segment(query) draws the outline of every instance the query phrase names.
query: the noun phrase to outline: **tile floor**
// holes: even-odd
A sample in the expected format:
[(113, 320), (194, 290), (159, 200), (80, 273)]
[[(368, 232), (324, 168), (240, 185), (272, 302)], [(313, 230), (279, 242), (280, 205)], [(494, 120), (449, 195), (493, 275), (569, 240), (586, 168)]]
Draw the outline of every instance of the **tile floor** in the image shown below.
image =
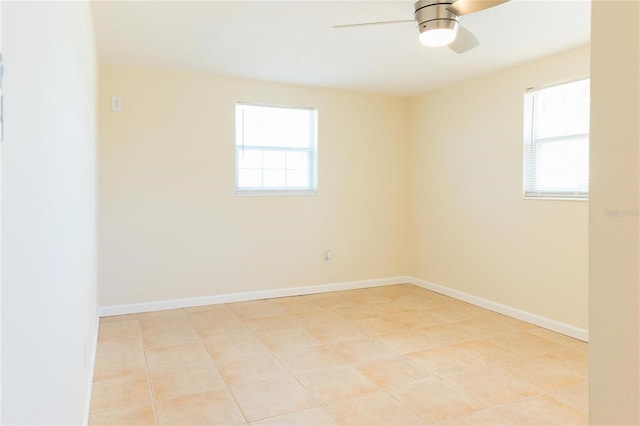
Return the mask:
[(90, 425), (233, 425), (240, 424), (269, 425), (587, 425), (587, 344), (577, 340), (410, 285), (396, 285), (374, 288), (101, 318), (90, 415)]

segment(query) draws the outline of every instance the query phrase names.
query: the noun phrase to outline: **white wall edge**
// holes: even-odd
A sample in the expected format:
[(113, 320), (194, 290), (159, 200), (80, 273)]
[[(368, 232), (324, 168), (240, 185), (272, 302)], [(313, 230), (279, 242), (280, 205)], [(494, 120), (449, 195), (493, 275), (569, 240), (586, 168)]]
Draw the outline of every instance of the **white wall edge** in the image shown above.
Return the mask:
[(583, 341), (588, 342), (589, 338), (588, 330), (525, 311), (509, 306), (444, 286), (412, 277), (408, 277), (408, 283), (475, 305), (498, 313), (542, 327)]
[(315, 285), (234, 293), (200, 297), (121, 305), (103, 306), (98, 308), (98, 313), (100, 317), (149, 312), (161, 310), (176, 309), (217, 304), (237, 302), (312, 294), (390, 285), (410, 283), (411, 277), (407, 276), (396, 277)]
[(93, 388), (93, 381), (95, 370), (96, 359), (98, 342), (99, 322), (99, 316), (96, 316), (94, 327), (93, 335), (91, 341), (91, 352), (89, 360), (89, 364), (87, 381), (88, 381), (86, 389), (87, 389), (85, 405), (84, 421), (84, 425), (88, 425), (89, 423), (90, 408)]

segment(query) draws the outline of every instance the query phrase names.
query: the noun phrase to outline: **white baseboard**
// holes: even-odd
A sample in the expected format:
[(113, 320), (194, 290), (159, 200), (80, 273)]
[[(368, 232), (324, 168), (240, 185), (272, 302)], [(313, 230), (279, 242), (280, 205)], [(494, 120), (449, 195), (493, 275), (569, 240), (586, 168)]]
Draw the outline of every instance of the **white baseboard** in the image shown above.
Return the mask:
[(588, 330), (577, 327), (558, 321), (489, 300), (457, 290), (437, 284), (411, 277), (409, 277), (407, 282), (432, 291), (475, 305), (507, 316), (530, 323), (583, 341), (588, 342), (589, 336)]
[(95, 367), (97, 350), (98, 341), (99, 323), (99, 316), (96, 316), (94, 326), (94, 330), (91, 341), (91, 353), (88, 361), (89, 363), (88, 374), (87, 378), (88, 382), (86, 386), (87, 391), (85, 404), (84, 425), (88, 425), (89, 423), (90, 408), (93, 388), (93, 380), (95, 371)]
[(397, 277), (317, 285), (234, 293), (210, 296), (121, 305), (99, 307), (98, 312), (100, 317), (174, 309), (244, 301), (322, 293), (327, 292), (409, 283), (483, 308), (527, 322), (584, 341), (588, 341), (588, 330), (580, 328), (535, 314), (444, 286), (409, 276), (399, 276)]
[(100, 317), (165, 310), (235, 302), (304, 295), (381, 286), (408, 283), (411, 277), (405, 276), (386, 278), (317, 285), (274, 289), (245, 292), (190, 298), (131, 304), (98, 307), (98, 312)]

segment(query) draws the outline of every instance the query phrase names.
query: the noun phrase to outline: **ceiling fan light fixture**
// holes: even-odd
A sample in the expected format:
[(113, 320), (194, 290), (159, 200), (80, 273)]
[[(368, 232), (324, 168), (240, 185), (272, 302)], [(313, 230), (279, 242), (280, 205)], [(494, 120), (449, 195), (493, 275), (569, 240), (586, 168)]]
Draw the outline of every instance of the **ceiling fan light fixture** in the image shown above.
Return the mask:
[(459, 27), (459, 17), (448, 8), (452, 5), (451, 1), (444, 0), (440, 1), (434, 0), (418, 0), (415, 4), (415, 9), (414, 16), (417, 23), (417, 27), (420, 41), (424, 46), (435, 47), (447, 45), (455, 40)]
[(419, 41), (424, 45), (430, 47), (435, 47), (444, 46), (449, 44), (455, 40), (457, 33), (457, 22), (456, 24), (456, 28), (439, 28), (427, 29), (423, 30), (421, 25), (419, 32)]

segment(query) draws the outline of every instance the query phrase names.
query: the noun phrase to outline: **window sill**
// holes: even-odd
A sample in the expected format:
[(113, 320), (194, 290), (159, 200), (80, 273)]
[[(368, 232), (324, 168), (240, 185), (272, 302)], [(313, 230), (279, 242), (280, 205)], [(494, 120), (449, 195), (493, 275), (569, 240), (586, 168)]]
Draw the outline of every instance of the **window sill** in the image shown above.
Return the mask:
[(317, 195), (317, 190), (236, 190), (235, 195), (240, 197), (253, 196), (302, 196)]
[(523, 199), (528, 200), (537, 200), (560, 201), (589, 201), (589, 197), (570, 197), (548, 196), (531, 196), (523, 195)]

